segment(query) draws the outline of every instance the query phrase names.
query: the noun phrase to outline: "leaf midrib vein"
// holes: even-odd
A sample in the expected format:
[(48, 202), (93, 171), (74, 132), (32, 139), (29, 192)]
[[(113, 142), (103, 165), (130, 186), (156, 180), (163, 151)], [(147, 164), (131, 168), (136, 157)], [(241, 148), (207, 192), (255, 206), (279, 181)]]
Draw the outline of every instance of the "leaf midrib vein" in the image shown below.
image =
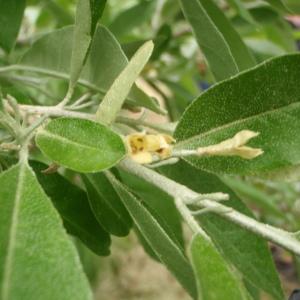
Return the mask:
[(68, 144), (76, 146), (80, 146), (80, 147), (84, 148), (95, 151), (93, 150), (101, 151), (101, 149), (96, 147), (91, 146), (89, 145), (81, 144), (75, 141), (73, 141), (64, 137), (57, 135), (45, 130), (41, 130), (39, 133), (39, 135), (43, 135), (49, 137), (50, 137), (57, 140), (62, 141)]

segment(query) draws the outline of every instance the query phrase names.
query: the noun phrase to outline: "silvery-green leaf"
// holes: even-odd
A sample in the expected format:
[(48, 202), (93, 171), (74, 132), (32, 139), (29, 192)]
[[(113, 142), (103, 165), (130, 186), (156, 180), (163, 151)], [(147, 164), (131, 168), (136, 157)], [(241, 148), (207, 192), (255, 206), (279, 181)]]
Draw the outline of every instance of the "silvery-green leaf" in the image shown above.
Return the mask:
[(62, 226), (62, 222), (50, 201), (40, 186), (33, 172), (27, 164), (23, 162), (16, 165), (0, 175), (0, 203), (1, 209), (0, 220), (1, 224), (0, 229), (0, 299), (5, 300), (17, 299), (28, 300), (36, 299), (51, 300), (67, 300), (71, 299), (90, 300), (92, 296), (88, 282), (84, 274), (75, 248)]
[(72, 51), (70, 71), (70, 89), (73, 89), (79, 77), (92, 42), (96, 27), (98, 21), (101, 16), (107, 0), (78, 0), (77, 5), (76, 11), (75, 26), (73, 36)]
[(147, 207), (139, 200), (120, 182), (112, 175), (107, 178), (109, 178), (116, 191), (119, 195), (125, 206), (128, 210), (136, 226), (161, 262), (165, 265), (194, 299), (197, 294), (195, 280), (191, 266), (189, 263), (182, 250), (170, 237), (155, 217)]
[(199, 235), (195, 235), (192, 241), (190, 249), (192, 262), (198, 285), (199, 300), (213, 300), (217, 299), (228, 300), (249, 300), (247, 293), (241, 279), (232, 267), (228, 265), (226, 261), (210, 241)]
[(252, 67), (256, 64), (254, 59), (239, 35), (232, 26), (230, 22), (214, 2), (210, 0), (188, 0), (190, 1), (181, 0), (180, 2), (185, 16), (191, 25), (199, 45), (206, 58), (214, 76), (218, 81), (228, 78), (241, 71)]
[(248, 160), (236, 156), (228, 157), (217, 156), (205, 157), (190, 156), (185, 159), (197, 167), (211, 172), (224, 173), (253, 174), (267, 172), (296, 165), (300, 163), (300, 137), (298, 133), (300, 129), (300, 87), (298, 83), (300, 75), (300, 54), (291, 54), (269, 60), (248, 71), (242, 73), (230, 79), (217, 84), (204, 93), (189, 106), (180, 120), (175, 132), (175, 137), (177, 141), (177, 149), (194, 149), (204, 146), (213, 145), (232, 137), (237, 133), (243, 130), (250, 130), (261, 134), (250, 140), (246, 145), (255, 148), (259, 148), (265, 152), (256, 158)]
[(96, 117), (97, 121), (108, 125), (114, 122), (120, 110), (134, 83), (142, 70), (148, 61), (152, 53), (154, 45), (152, 41), (148, 41), (143, 45), (139, 48), (130, 60), (128, 64), (122, 71), (114, 81), (100, 104), (96, 113)]
[(104, 173), (97, 173), (91, 174), (82, 175), (83, 180), (88, 194), (89, 202), (95, 216), (99, 223), (110, 233), (117, 236), (124, 236), (128, 235), (130, 230), (132, 226), (132, 221), (127, 211), (116, 192), (109, 181), (106, 177)]
[(125, 156), (126, 152), (125, 146), (121, 137), (110, 129), (102, 124), (88, 120), (72, 118), (61, 118), (53, 120), (43, 128), (38, 131), (36, 135), (36, 142), (38, 146), (44, 154), (58, 164), (79, 172), (88, 173), (96, 172), (110, 168), (121, 160)]
[(4, 50), (8, 52), (14, 47), (15, 43), (21, 24), (25, 7), (27, 2), (24, 0), (0, 0), (0, 45)]
[(110, 236), (98, 223), (89, 205), (87, 194), (81, 189), (70, 182), (57, 172), (50, 174), (45, 174), (43, 171), (47, 169), (48, 166), (42, 163), (35, 161), (30, 161), (30, 165), (34, 170), (38, 180), (45, 192), (51, 200), (61, 217), (68, 233), (77, 237), (89, 248), (98, 255), (108, 255), (110, 252), (109, 248), (110, 246)]

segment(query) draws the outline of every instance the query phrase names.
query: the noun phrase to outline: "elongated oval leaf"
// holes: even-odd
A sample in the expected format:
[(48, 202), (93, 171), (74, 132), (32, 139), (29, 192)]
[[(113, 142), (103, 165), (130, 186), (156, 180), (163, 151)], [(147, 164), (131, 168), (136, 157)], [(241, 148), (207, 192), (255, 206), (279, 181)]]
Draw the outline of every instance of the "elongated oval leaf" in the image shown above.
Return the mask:
[(244, 300), (249, 299), (246, 291), (240, 279), (228, 265), (224, 259), (213, 245), (211, 242), (199, 235), (198, 235), (193, 238), (190, 249), (194, 271), (196, 275), (198, 286), (199, 300), (213, 300), (217, 299), (228, 300)]
[(215, 3), (214, 1), (208, 0), (199, 0), (203, 6), (209, 16), (217, 28), (223, 36), (228, 46), (236, 64), (239, 72), (250, 68), (256, 65), (256, 62), (253, 56), (247, 47), (244, 43), (240, 35), (231, 24), (228, 19)]
[(187, 1), (181, 0), (180, 2), (185, 16), (190, 23), (192, 27), (198, 43), (205, 56), (216, 79), (221, 80), (228, 78), (242, 70), (249, 68), (255, 65), (255, 62), (252, 56), (238, 34), (227, 19), (213, 1), (209, 0), (191, 0)]
[(147, 41), (144, 45), (140, 47), (130, 60), (128, 64), (119, 75), (113, 83), (109, 89), (103, 100), (100, 104), (96, 114), (96, 119), (100, 122), (106, 124), (110, 124), (114, 121), (122, 106), (134, 83), (142, 70), (148, 61), (152, 53), (154, 45), (152, 41)]
[(70, 89), (72, 89), (76, 83), (80, 75), (80, 73), (84, 65), (93, 37), (96, 27), (97, 22), (102, 14), (104, 7), (106, 3), (106, 0), (98, 0), (94, 1), (88, 0), (79, 0), (77, 4), (76, 13), (76, 19), (74, 32), (73, 39), (73, 43), (71, 60), (70, 81)]
[[(213, 213), (209, 213), (196, 217), (202, 227), (225, 256), (238, 270), (245, 278), (255, 286), (271, 295), (278, 300), (283, 300), (283, 294), (278, 275), (276, 271), (272, 257), (265, 240), (241, 227)], [(230, 200), (225, 204), (246, 215), (253, 217), (252, 213), (240, 200), (231, 189), (230, 189), (215, 175), (194, 168), (184, 161), (181, 161), (175, 165), (165, 166), (159, 170), (170, 178), (186, 186), (199, 193), (212, 193), (221, 191), (229, 194)]]
[(98, 173), (96, 174), (91, 174), (83, 175), (82, 178), (85, 184), (88, 194), (90, 204), (95, 216), (100, 224), (109, 232), (117, 236), (124, 236), (128, 235), (132, 225), (132, 221), (127, 211), (116, 192), (109, 181), (103, 173)]
[(0, 0), (0, 45), (5, 51), (9, 52), (13, 47), (19, 31), (21, 24), (26, 3), (26, 0)]
[(169, 236), (174, 236), (174, 240), (178, 245), (184, 249), (184, 242), (180, 215), (174, 203), (174, 199), (159, 189), (155, 186), (147, 182), (139, 177), (119, 169), (119, 173), (122, 181), (125, 185), (129, 187), (132, 192), (140, 199), (156, 212), (159, 217), (168, 225), (169, 232)]
[(91, 291), (89, 289), (89, 285), (81, 267), (75, 248), (64, 230), (60, 219), (47, 197), (39, 185), (32, 171), (25, 162), (13, 167), (0, 175), (0, 202), (1, 210), (0, 219), (1, 223), (0, 230), (0, 294), (2, 300), (18, 299), (27, 300), (38, 299), (51, 300), (55, 299), (60, 300), (79, 299), (77, 300), (92, 299)]
[(72, 118), (61, 118), (53, 120), (45, 127), (38, 131), (36, 138), (36, 142), (38, 146), (45, 155), (57, 163), (73, 170), (85, 173), (100, 171), (111, 167), (122, 159), (127, 151), (121, 137), (105, 126), (101, 124), (87, 120)]
[[(185, 248), (182, 229), (181, 222), (181, 218), (177, 209), (174, 202), (174, 199), (153, 185), (150, 184), (139, 177), (119, 169), (119, 174), (123, 183), (129, 187), (132, 192), (138, 199), (142, 199), (143, 203), (145, 203), (146, 207), (149, 211), (160, 224), (169, 236), (179, 247), (183, 249)], [(147, 254), (151, 257), (160, 262), (160, 260), (152, 249), (150, 245), (137, 228), (135, 228), (137, 235)]]
[[(90, 50), (80, 77), (79, 82), (94, 91), (105, 94), (119, 74), (127, 65), (128, 61), (118, 42), (110, 32), (104, 26), (97, 26), (93, 39)], [(70, 69), (70, 58), (72, 54), (72, 49), (74, 26), (68, 26), (50, 33), (37, 40), (25, 54), (21, 60), (21, 65), (31, 68), (42, 74), (51, 74), (55, 77), (69, 79)], [(145, 107), (158, 113), (163, 113), (157, 102), (148, 96), (134, 85), (127, 99), (128, 104)]]
[(294, 54), (276, 58), (268, 61), (249, 71), (216, 85), (203, 94), (188, 107), (176, 128), (175, 137), (179, 141), (178, 148), (196, 149), (197, 147), (215, 144), (231, 137), (241, 130), (248, 129), (261, 134), (249, 142), (250, 146), (263, 149), (264, 154), (252, 160), (247, 160), (237, 157), (191, 157), (186, 159), (191, 163), (199, 168), (218, 173), (230, 173), (249, 174), (265, 172), (293, 165), (300, 164), (300, 137), (298, 133), (300, 129), (300, 87), (299, 83), (300, 71), (300, 54)]
[(187, 259), (182, 251), (172, 240), (160, 225), (153, 215), (146, 208), (141, 201), (137, 200), (124, 186), (111, 175), (110, 174), (109, 179), (132, 217), (135, 224), (145, 239), (159, 258), (173, 274), (194, 299), (197, 296), (195, 280), (192, 269)]
[(68, 233), (77, 237), (90, 249), (98, 255), (107, 255), (111, 252), (109, 250), (110, 244), (110, 236), (98, 223), (89, 205), (88, 198), (85, 192), (70, 182), (58, 173), (45, 174), (41, 171), (47, 169), (47, 165), (32, 160), (30, 163), (35, 172), (39, 182), (59, 213), (63, 221), (65, 227)]

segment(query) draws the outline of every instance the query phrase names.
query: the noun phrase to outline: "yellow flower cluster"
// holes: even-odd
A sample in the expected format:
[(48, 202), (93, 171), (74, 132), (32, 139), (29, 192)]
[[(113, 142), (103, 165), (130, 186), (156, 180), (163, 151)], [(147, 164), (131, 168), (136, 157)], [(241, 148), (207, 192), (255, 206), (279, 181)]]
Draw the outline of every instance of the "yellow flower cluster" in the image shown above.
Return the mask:
[(144, 132), (139, 133), (134, 133), (126, 136), (126, 142), (129, 152), (131, 158), (138, 163), (143, 164), (147, 164), (152, 162), (158, 159), (165, 159), (171, 156), (172, 150), (172, 145), (175, 141), (170, 135), (162, 134), (148, 134)]

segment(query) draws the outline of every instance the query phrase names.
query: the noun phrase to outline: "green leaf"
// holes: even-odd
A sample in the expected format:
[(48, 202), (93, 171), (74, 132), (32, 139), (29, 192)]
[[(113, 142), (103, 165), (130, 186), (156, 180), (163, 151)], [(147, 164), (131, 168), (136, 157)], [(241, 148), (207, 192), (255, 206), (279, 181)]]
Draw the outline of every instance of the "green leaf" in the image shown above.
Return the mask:
[(132, 221), (126, 209), (109, 181), (103, 173), (98, 173), (96, 174), (92, 174), (82, 175), (82, 178), (86, 187), (88, 194), (88, 198), (92, 209), (95, 216), (100, 224), (109, 232), (117, 236), (124, 236), (128, 235), (132, 225)]
[(160, 259), (159, 258), (153, 250), (147, 241), (139, 230), (135, 225), (134, 227), (134, 231), (137, 237), (139, 242), (142, 246), (144, 249), (144, 250), (149, 256), (150, 257), (156, 261), (160, 263)]
[(61, 221), (58, 215), (40, 186), (29, 166), (24, 162), (11, 168), (0, 175), (0, 201), (1, 209), (0, 220), (1, 224), (0, 231), (0, 294), (2, 300), (16, 299), (29, 300), (36, 299), (51, 300), (55, 299), (60, 300), (76, 299), (80, 300), (92, 298), (88, 282), (82, 270), (76, 250), (63, 228)]
[(250, 299), (253, 300), (261, 300), (260, 293), (260, 291), (253, 285), (248, 281), (246, 280), (244, 280), (244, 284), (250, 296)]
[[(260, 289), (272, 295), (274, 299), (283, 300), (283, 294), (278, 276), (269, 250), (266, 241), (260, 237), (233, 223), (213, 213), (209, 213), (197, 217), (202, 227), (207, 233), (221, 252), (228, 259), (247, 280)], [(230, 197), (229, 201), (223, 202), (228, 206), (232, 207), (242, 213), (252, 217), (253, 215), (240, 199), (236, 196), (234, 192), (230, 189), (216, 176), (194, 168), (185, 162), (181, 161), (175, 165), (161, 167), (160, 171), (170, 178), (186, 186), (199, 193), (208, 193), (221, 192), (228, 193)]]
[(213, 1), (209, 0), (190, 0), (188, 1), (180, 0), (181, 5), (185, 16), (190, 23), (192, 27), (198, 43), (206, 58), (214, 76), (219, 81), (228, 78), (241, 71), (250, 68), (256, 64), (252, 56), (239, 35), (232, 26), (229, 21)]
[(197, 147), (215, 144), (232, 137), (239, 131), (246, 129), (261, 133), (260, 135), (249, 142), (249, 146), (262, 149), (264, 154), (252, 160), (247, 160), (237, 157), (190, 157), (186, 159), (198, 168), (213, 172), (222, 173), (255, 174), (300, 164), (300, 137), (298, 133), (300, 128), (300, 86), (298, 82), (300, 75), (300, 54), (293, 54), (272, 59), (260, 65), (229, 80), (223, 82), (213, 87), (203, 94), (189, 106), (183, 115), (175, 131), (175, 137), (179, 143), (175, 146), (179, 149), (196, 149)]
[(73, 90), (74, 87), (78, 79), (79, 79), (80, 73), (83, 67), (89, 50), (92, 42), (93, 36), (95, 32), (96, 26), (98, 21), (101, 16), (107, 0), (78, 0), (76, 11), (76, 18), (74, 31), (73, 36), (70, 77), (70, 82), (69, 89)]
[(190, 250), (192, 261), (198, 284), (199, 300), (212, 300), (216, 299), (229, 300), (243, 300), (249, 299), (240, 278), (238, 278), (237, 274), (233, 271), (210, 241), (200, 235), (195, 235), (192, 241)]
[(132, 32), (132, 30), (139, 27), (144, 23), (150, 20), (155, 10), (157, 4), (157, 0), (143, 1), (133, 6), (117, 15), (116, 17), (109, 26), (109, 28), (112, 32), (118, 39), (122, 39), (125, 35)]
[(184, 249), (185, 245), (184, 244), (183, 235), (180, 216), (174, 202), (174, 199), (159, 189), (155, 186), (145, 181), (141, 178), (130, 173), (125, 172), (119, 169), (119, 173), (123, 183), (130, 188), (131, 191), (140, 199), (147, 204), (148, 209), (152, 210), (152, 214), (156, 214), (156, 218), (161, 220), (163, 222), (160, 222), (163, 227), (168, 234), (178, 246)]
[(259, 3), (255, 3), (257, 4), (249, 7), (248, 7), (251, 14), (256, 21), (262, 26), (269, 25), (267, 24), (273, 23), (280, 19), (280, 15), (278, 11), (274, 10), (271, 6), (263, 2)]
[(41, 172), (49, 167), (42, 163), (35, 161), (31, 161), (30, 164), (35, 172), (39, 182), (59, 213), (63, 221), (65, 227), (68, 233), (77, 237), (92, 251), (99, 255), (107, 255), (111, 252), (109, 250), (110, 244), (110, 236), (98, 223), (89, 205), (88, 198), (85, 192), (70, 182), (58, 173), (46, 174)]
[[(165, 219), (164, 217), (167, 215), (162, 215), (161, 212), (155, 209), (146, 202), (141, 198), (137, 197), (137, 200), (143, 202), (144, 206), (152, 216), (159, 224), (161, 227), (169, 237), (182, 251), (184, 254), (185, 245), (184, 247), (183, 242), (179, 241), (178, 237), (176, 234), (178, 233), (171, 226), (168, 222), (168, 217)], [(134, 228), (138, 238), (144, 249), (147, 254), (155, 260), (161, 263), (163, 263), (152, 247), (151, 245), (143, 235), (137, 226), (134, 227)], [(131, 191), (134, 195), (134, 191), (131, 190)]]
[(44, 154), (55, 162), (61, 165), (76, 171), (85, 173), (96, 172), (110, 168), (122, 159), (126, 152), (125, 146), (120, 136), (104, 125), (88, 120), (72, 118), (62, 118), (53, 120), (43, 128), (39, 130), (36, 136), (36, 142), (38, 146)]
[(169, 236), (156, 219), (144, 205), (141, 201), (137, 200), (124, 186), (111, 175), (108, 177), (119, 196), (128, 210), (135, 224), (145, 239), (162, 262), (172, 273), (193, 298), (196, 298), (197, 293), (195, 281), (192, 269), (182, 250)]
[(163, 52), (167, 50), (170, 45), (170, 43), (173, 39), (172, 29), (170, 25), (164, 24), (159, 28), (159, 29), (156, 34), (156, 36), (154, 40), (155, 47), (153, 53), (151, 57), (151, 60), (158, 60)]
[(13, 47), (14, 47), (15, 43), (21, 24), (26, 3), (26, 0), (0, 0), (0, 8), (1, 6), (0, 15), (0, 45), (6, 52), (10, 52)]
[[(94, 34), (97, 27), (97, 24), (103, 13), (107, 0), (89, 0), (90, 4), (91, 16), (91, 35), (93, 35)], [(79, 16), (82, 16), (82, 14), (79, 14)]]
[[(110, 32), (104, 26), (97, 26), (93, 39), (90, 50), (80, 77), (79, 82), (83, 85), (94, 91), (98, 92), (103, 95), (110, 87), (119, 74), (127, 66), (128, 61), (118, 42)], [(70, 67), (70, 58), (72, 54), (72, 39), (74, 30), (74, 26), (68, 26), (50, 33), (37, 40), (25, 54), (21, 60), (21, 65), (29, 68), (38, 73), (55, 77), (69, 79)], [(145, 107), (158, 113), (164, 113), (155, 100), (148, 96), (134, 85), (127, 99), (127, 103), (132, 105)]]
[(119, 112), (134, 83), (148, 61), (152, 53), (154, 45), (152, 41), (147, 41), (144, 45), (140, 47), (131, 59), (128, 64), (119, 75), (115, 80), (109, 89), (104, 98), (100, 104), (96, 114), (96, 118), (99, 122), (110, 125), (109, 124), (113, 123)]

